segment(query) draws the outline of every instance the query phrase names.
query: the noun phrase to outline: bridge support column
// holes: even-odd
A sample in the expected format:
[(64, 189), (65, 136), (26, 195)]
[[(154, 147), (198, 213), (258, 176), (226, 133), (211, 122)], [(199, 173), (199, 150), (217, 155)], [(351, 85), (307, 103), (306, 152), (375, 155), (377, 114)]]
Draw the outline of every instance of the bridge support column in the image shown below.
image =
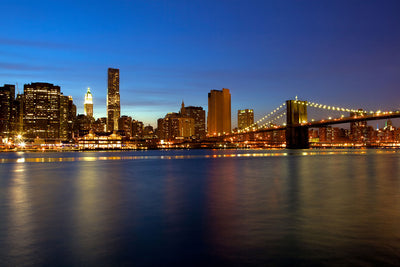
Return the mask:
[(309, 147), (308, 127), (306, 126), (287, 126), (286, 131), (286, 148), (291, 149), (308, 149)]
[(304, 122), (307, 122), (307, 101), (302, 101), (295, 99), (297, 100), (290, 100), (286, 101), (287, 111), (286, 141), (286, 148), (293, 149), (305, 149), (309, 148), (308, 127), (300, 125)]

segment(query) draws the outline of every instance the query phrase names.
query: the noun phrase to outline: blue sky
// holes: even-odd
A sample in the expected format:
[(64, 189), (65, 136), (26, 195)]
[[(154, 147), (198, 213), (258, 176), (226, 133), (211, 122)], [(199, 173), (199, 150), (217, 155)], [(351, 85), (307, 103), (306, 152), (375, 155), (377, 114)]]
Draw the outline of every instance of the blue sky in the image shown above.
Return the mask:
[(178, 111), (182, 100), (188, 105), (201, 106), (207, 110), (207, 93), (212, 89), (230, 88), (232, 97), (232, 119), (235, 126), (237, 109), (253, 108), (257, 119), (274, 109), (286, 100), (297, 96), (302, 99), (332, 105), (354, 108), (393, 110), (400, 108), (400, 1), (339, 0), (309, 1), (256, 1), (219, 0), (211, 1), (154, 1), (150, 0), (136, 1), (36, 1), (2, 0), (1, 5), (2, 15), (0, 45), (0, 84), (17, 82), (22, 93), (24, 83), (37, 82), (48, 82), (60, 85), (63, 93), (73, 97), (79, 113), (83, 113), (83, 101), (86, 88), (90, 87), (94, 97), (94, 112), (96, 117), (106, 116), (107, 67), (120, 68), (121, 114), (131, 116), (148, 124), (156, 125), (157, 118), (164, 117), (167, 112)]

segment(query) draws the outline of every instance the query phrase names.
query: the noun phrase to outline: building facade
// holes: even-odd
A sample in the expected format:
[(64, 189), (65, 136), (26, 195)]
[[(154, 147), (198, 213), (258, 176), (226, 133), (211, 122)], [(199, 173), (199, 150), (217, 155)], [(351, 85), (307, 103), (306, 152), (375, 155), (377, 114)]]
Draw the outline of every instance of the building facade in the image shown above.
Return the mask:
[(62, 94), (59, 86), (47, 83), (33, 83), (24, 85), (24, 94), (22, 98), (23, 104), (23, 133), (25, 138), (38, 138), (46, 140), (66, 140), (71, 138), (72, 121), (74, 120), (74, 111), (76, 114), (76, 107), (72, 102), (72, 98)]
[(61, 121), (60, 112), (60, 95), (61, 97), (60, 87), (47, 83), (33, 83), (24, 85), (24, 101), (23, 124), (24, 136), (28, 138), (55, 139), (60, 139), (60, 125)]
[(107, 131), (107, 118), (105, 117), (101, 117), (103, 118), (99, 118), (92, 124), (92, 128), (94, 132), (102, 133)]
[(228, 89), (224, 88), (221, 90), (211, 90), (208, 94), (208, 108), (207, 127), (208, 135), (215, 135), (227, 133), (231, 132), (231, 95)]
[(183, 102), (182, 101), (181, 114), (184, 117), (194, 118), (194, 134), (195, 138), (199, 140), (204, 139), (206, 135), (205, 122), (205, 109), (204, 111), (202, 107), (197, 107), (191, 106), (185, 107)]
[[(350, 138), (353, 142), (354, 141), (364, 142), (368, 140), (368, 128), (367, 121), (359, 121), (357, 122), (351, 122), (350, 125)], [(360, 109), (356, 112), (350, 112), (350, 117), (352, 117), (363, 116), (367, 114), (366, 112), (361, 109)]]
[(5, 137), (10, 137), (14, 128), (13, 121), (14, 123), (14, 116), (13, 109), (14, 111), (15, 91), (15, 85), (6, 84), (2, 87), (0, 87), (0, 136)]
[(169, 113), (163, 118), (158, 119), (158, 126), (157, 124), (158, 132), (158, 138), (165, 140), (182, 139), (189, 138), (194, 136), (195, 130), (195, 123), (193, 118), (183, 116), (179, 113)]
[(107, 105), (107, 131), (114, 131), (118, 130), (118, 122), (120, 115), (120, 104), (119, 81), (119, 69), (108, 68), (108, 82)]
[(136, 120), (132, 120), (132, 137), (136, 139), (140, 139), (143, 138), (144, 125), (143, 122)]
[(88, 88), (84, 98), (84, 113), (86, 116), (93, 117), (93, 97), (90, 91), (90, 88)]
[(128, 116), (121, 116), (118, 121), (118, 130), (121, 135), (130, 138), (132, 135), (132, 117)]
[(246, 128), (254, 124), (254, 113), (253, 109), (246, 109), (242, 110), (238, 110), (237, 118), (238, 122), (238, 129), (241, 130)]

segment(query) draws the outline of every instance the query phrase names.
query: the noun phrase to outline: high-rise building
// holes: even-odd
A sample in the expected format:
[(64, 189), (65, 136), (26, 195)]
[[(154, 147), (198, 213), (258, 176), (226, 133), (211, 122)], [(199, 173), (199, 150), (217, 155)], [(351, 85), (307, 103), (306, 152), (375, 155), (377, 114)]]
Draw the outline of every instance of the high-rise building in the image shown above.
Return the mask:
[(60, 97), (60, 130), (59, 139), (60, 137), (63, 141), (64, 140), (70, 139), (69, 134), (70, 133), (69, 128), (68, 118), (69, 116), (69, 98), (68, 96), (64, 96), (61, 92)]
[[(363, 121), (353, 122), (350, 123), (350, 137), (352, 141), (361, 142), (367, 140), (368, 130), (367, 120), (363, 120)], [(350, 112), (350, 117), (354, 117), (367, 115), (366, 114), (366, 112), (359, 108), (357, 112)]]
[(94, 132), (98, 132), (99, 133), (108, 131), (107, 130), (107, 118), (105, 117), (101, 117), (103, 118), (99, 118), (92, 124), (92, 128)]
[(14, 127), (13, 126), (13, 109), (15, 97), (15, 85), (6, 84), (2, 87), (0, 87), (0, 136), (5, 136), (9, 137)]
[(143, 128), (143, 138), (146, 139), (151, 139), (155, 138), (155, 135), (153, 126), (149, 125), (148, 125)]
[(185, 117), (189, 117), (194, 119), (194, 135), (197, 139), (201, 139), (205, 138), (206, 133), (205, 124), (205, 109), (204, 111), (202, 107), (197, 107), (191, 106), (185, 107), (183, 102), (182, 101), (181, 114), (181, 115)]
[(231, 129), (231, 95), (228, 89), (224, 88), (221, 90), (211, 90), (208, 94), (208, 108), (207, 127), (208, 135), (215, 135), (219, 134), (230, 133)]
[(240, 129), (241, 130), (254, 124), (254, 114), (253, 109), (246, 109), (242, 110), (238, 110), (237, 121), (238, 119), (238, 129)]
[(23, 122), (23, 126), (25, 137), (30, 138), (34, 138), (38, 137), (44, 139), (56, 139), (60, 138), (60, 126), (61, 121), (60, 110), (60, 103), (61, 105), (60, 96), (61, 96), (60, 87), (47, 83), (33, 83), (24, 85), (24, 101)]
[(74, 127), (73, 125), (74, 132), (74, 136), (77, 137), (81, 137), (89, 133), (90, 133), (90, 131), (94, 129), (94, 125), (95, 121), (93, 117), (90, 117), (83, 114), (78, 114), (74, 122)]
[(23, 133), (23, 124), (24, 100), (25, 98), (23, 94), (17, 94), (17, 96), (15, 100), (14, 101), (12, 115), (13, 115), (13, 119), (12, 120), (14, 124), (14, 128), (13, 130), (15, 133), (15, 135), (19, 135)]
[(163, 118), (158, 119), (158, 134), (160, 139), (165, 139), (186, 138), (193, 137), (194, 133), (195, 122), (193, 118), (184, 116), (178, 113), (169, 113)]
[(118, 121), (118, 129), (121, 135), (125, 136), (129, 138), (131, 137), (132, 133), (132, 117), (128, 116), (121, 116)]
[(119, 81), (119, 69), (108, 68), (108, 82), (107, 105), (107, 131), (114, 131), (118, 130), (118, 120), (120, 116), (120, 104)]
[(76, 119), (77, 111), (76, 105), (73, 103), (73, 99), (72, 96), (68, 96), (68, 114), (67, 118), (68, 122), (68, 138), (69, 140), (73, 138), (73, 127), (75, 119)]
[(90, 89), (88, 86), (87, 93), (85, 94), (84, 103), (84, 113), (86, 116), (93, 117), (93, 99), (92, 95), (90, 91)]
[(135, 120), (132, 120), (132, 137), (138, 139), (139, 139), (143, 137), (143, 122)]

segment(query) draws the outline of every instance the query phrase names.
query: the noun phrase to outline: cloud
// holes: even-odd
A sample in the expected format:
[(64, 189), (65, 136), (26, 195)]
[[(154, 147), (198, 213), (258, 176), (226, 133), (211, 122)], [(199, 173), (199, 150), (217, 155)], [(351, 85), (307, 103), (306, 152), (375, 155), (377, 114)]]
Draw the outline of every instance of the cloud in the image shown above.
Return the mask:
[(175, 101), (165, 100), (128, 100), (122, 99), (121, 101), (121, 105), (125, 106), (134, 107), (179, 107)]
[[(171, 91), (168, 89), (162, 90), (164, 91), (158, 90), (151, 90), (133, 89), (129, 89), (125, 91), (128, 92), (141, 95), (157, 95), (155, 96), (164, 95), (171, 95)], [(141, 88), (143, 88), (142, 86)], [(150, 88), (149, 86), (148, 88)]]
[(4, 70), (5, 71), (65, 71), (69, 69), (70, 68), (65, 67), (47, 66), (34, 65), (22, 63), (14, 63), (0, 62), (0, 71)]
[(6, 63), (0, 62), (0, 71), (1, 69), (8, 70), (27, 71), (34, 71), (49, 70), (54, 68), (50, 68), (41, 66), (36, 66), (28, 64), (20, 63)]
[(19, 39), (14, 39), (0, 38), (0, 45), (14, 46), (31, 47), (47, 49), (51, 48), (52, 49), (63, 49), (61, 50), (68, 49), (81, 48), (76, 45), (66, 44), (65, 43), (49, 42), (35, 41)]

